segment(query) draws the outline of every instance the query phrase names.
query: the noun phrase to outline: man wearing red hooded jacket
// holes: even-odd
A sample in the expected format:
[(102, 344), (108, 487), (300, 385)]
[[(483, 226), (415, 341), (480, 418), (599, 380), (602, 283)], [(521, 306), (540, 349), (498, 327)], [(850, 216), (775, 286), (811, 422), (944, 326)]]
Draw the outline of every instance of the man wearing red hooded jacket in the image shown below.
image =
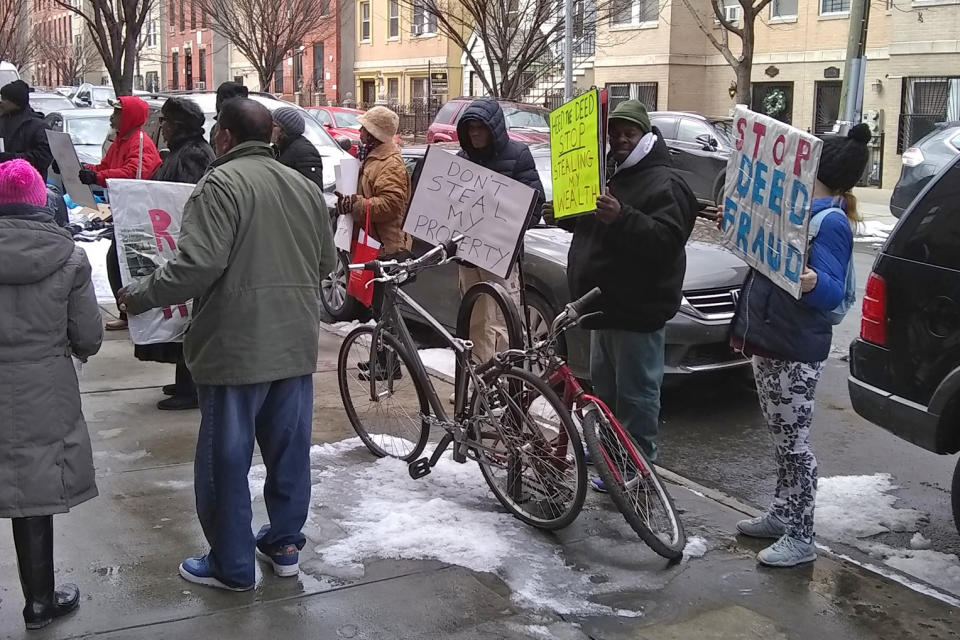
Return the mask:
[[(80, 170), (79, 178), (84, 184), (106, 186), (106, 180), (110, 178), (142, 179), (149, 180), (162, 161), (153, 141), (142, 129), (147, 119), (149, 110), (147, 103), (138, 97), (122, 96), (115, 101), (111, 101), (114, 110), (110, 120), (111, 127), (117, 131), (117, 136), (100, 163), (96, 165), (86, 165)], [(107, 255), (107, 273), (115, 297), (122, 286), (115, 241), (113, 241)], [(122, 330), (127, 328), (126, 314), (121, 311), (119, 319), (106, 323), (106, 330)]]

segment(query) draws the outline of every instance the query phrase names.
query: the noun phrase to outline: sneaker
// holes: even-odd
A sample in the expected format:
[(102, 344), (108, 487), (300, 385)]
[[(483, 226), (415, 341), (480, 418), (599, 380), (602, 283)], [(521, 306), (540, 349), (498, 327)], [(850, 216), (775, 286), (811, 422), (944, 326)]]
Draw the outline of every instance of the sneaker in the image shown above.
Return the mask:
[(739, 521), (736, 526), (738, 532), (746, 536), (757, 538), (778, 539), (782, 536), (787, 533), (787, 529), (786, 524), (777, 517), (772, 514), (766, 514), (763, 516)]
[(187, 581), (193, 583), (236, 592), (248, 591), (254, 588), (254, 584), (243, 586), (230, 585), (215, 577), (209, 565), (208, 556), (204, 555), (199, 557), (189, 557), (182, 562), (179, 567), (179, 574)]
[(278, 577), (293, 577), (299, 574), (299, 548), (295, 545), (266, 545), (261, 542), (270, 529), (270, 525), (265, 523), (257, 535), (256, 556), (269, 563)]
[[(608, 491), (603, 481), (600, 477), (592, 478), (591, 485), (593, 489), (599, 493), (607, 493)], [(636, 474), (630, 473), (624, 478), (627, 484), (628, 484), (636, 478)]]
[(814, 541), (805, 542), (788, 534), (784, 535), (771, 545), (758, 553), (757, 558), (761, 564), (773, 567), (791, 567), (801, 564), (814, 561), (817, 556)]

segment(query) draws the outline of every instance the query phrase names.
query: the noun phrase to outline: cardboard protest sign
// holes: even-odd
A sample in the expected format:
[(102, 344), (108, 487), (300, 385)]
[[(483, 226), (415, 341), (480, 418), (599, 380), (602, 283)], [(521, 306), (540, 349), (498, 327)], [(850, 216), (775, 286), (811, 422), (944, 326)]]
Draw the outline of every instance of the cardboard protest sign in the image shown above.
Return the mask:
[[(120, 179), (108, 179), (108, 183), (122, 283), (126, 286), (150, 275), (175, 255), (180, 233), (183, 209), (195, 186), (187, 184)], [(189, 324), (192, 312), (192, 301), (184, 301), (178, 305), (151, 310), (128, 318), (130, 337), (135, 344), (181, 342)]]
[(89, 187), (78, 180), (81, 166), (69, 133), (47, 130), (46, 133), (52, 154), (59, 167), (61, 176), (66, 192), (75, 203), (96, 210), (97, 204)]
[(420, 176), (408, 209), (404, 231), (431, 244), (440, 244), (459, 232), (466, 237), (459, 243), (458, 258), (505, 278), (512, 268), (537, 196), (536, 191), (525, 185), (435, 147), (429, 147), (421, 166)]
[(723, 203), (724, 207), (722, 225), (725, 245), (748, 264), (797, 298), (801, 295), (799, 277), (806, 263), (809, 215), (823, 141), (814, 136), (739, 105), (735, 111), (733, 123), (735, 148), (728, 162)]
[(594, 89), (564, 104), (550, 114), (550, 134), (553, 195), (555, 216), (557, 219), (594, 211), (596, 207), (596, 199), (601, 195), (604, 175), (604, 145), (600, 93)]

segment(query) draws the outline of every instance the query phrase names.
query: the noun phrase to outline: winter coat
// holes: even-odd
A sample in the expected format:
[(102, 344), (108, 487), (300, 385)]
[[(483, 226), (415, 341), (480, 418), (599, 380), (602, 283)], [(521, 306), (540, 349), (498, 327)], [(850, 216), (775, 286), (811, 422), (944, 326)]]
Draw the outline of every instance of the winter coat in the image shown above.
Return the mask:
[(91, 279), (91, 268), (83, 250), (76, 247), (68, 232), (56, 226), (48, 209), (25, 204), (0, 205), (0, 518), (29, 517), (61, 513), (97, 495), (90, 439), (82, 413), (78, 382), (71, 355), (84, 360), (98, 352), (102, 336), (101, 318)]
[(4, 141), (4, 152), (0, 154), (0, 161), (4, 161), (19, 158), (27, 160), (39, 173), (45, 179), (53, 158), (46, 134), (46, 129), (41, 116), (29, 107), (0, 117), (0, 136)]
[[(153, 173), (152, 180), (192, 184), (198, 183), (216, 156), (201, 133), (197, 135), (177, 137), (169, 145), (170, 149), (159, 168)], [(182, 343), (178, 342), (135, 345), (134, 350), (135, 356), (140, 360), (167, 363), (177, 363), (182, 357)]]
[(612, 194), (621, 204), (621, 213), (613, 223), (607, 224), (591, 214), (560, 222), (560, 226), (573, 231), (573, 238), (569, 249), (567, 275), (572, 298), (576, 300), (597, 286), (603, 293), (592, 310), (604, 312), (602, 316), (585, 322), (585, 327), (593, 329), (617, 329), (650, 333), (660, 329), (676, 314), (681, 301), (686, 262), (685, 245), (693, 228), (698, 207), (696, 199), (687, 184), (673, 167), (667, 148), (658, 131), (654, 129), (657, 138), (650, 152), (634, 166), (619, 171), (606, 183)]
[[(456, 126), (461, 149), (458, 155), (484, 167), (528, 186), (535, 190), (538, 194), (528, 221), (528, 228), (540, 222), (544, 191), (533, 157), (528, 146), (509, 138), (504, 114), (497, 101), (482, 99), (473, 102), (465, 109)], [(482, 150), (475, 149), (472, 145), (467, 130), (469, 120), (478, 120), (487, 126), (493, 137), (491, 146)]]
[(279, 162), (299, 172), (316, 185), (322, 193), (324, 188), (322, 166), (322, 158), (314, 145), (303, 136), (300, 135), (285, 141), (283, 146), (278, 148), (279, 154)]
[(238, 145), (215, 161), (189, 198), (184, 211), (179, 243), (173, 259), (129, 288), (127, 310), (132, 314), (193, 299), (194, 316), (183, 345), (186, 363), (196, 382), (202, 385), (241, 385), (267, 382), (310, 374), (316, 369), (320, 315), (319, 289), (321, 277), (331, 272), (336, 261), (331, 225), (322, 195), (300, 174), (276, 161), (270, 145), (252, 140)]
[(366, 157), (361, 168), (358, 193), (362, 198), (355, 199), (353, 214), (355, 221), (355, 235), (365, 225), (366, 203), (369, 202), (370, 222), (371, 235), (382, 244), (380, 256), (388, 256), (409, 250), (412, 244), (408, 235), (402, 230), (410, 193), (410, 179), (398, 147), (392, 142), (384, 142), (375, 147)]
[(55, 186), (47, 184), (47, 207), (53, 214), (54, 221), (58, 226), (63, 227), (69, 226), (69, 214), (63, 197), (63, 193)]
[[(802, 295), (799, 300), (755, 270), (751, 270), (740, 296), (737, 310), (731, 326), (731, 344), (748, 354), (795, 362), (820, 362), (827, 359), (831, 345), (833, 324), (826, 313), (840, 305), (845, 293), (846, 272), (853, 248), (853, 234), (847, 217), (838, 211), (826, 215), (809, 247), (808, 265), (817, 273), (817, 283), (813, 290)], [(827, 197), (814, 200), (811, 209), (811, 217), (824, 209), (838, 206), (836, 199)], [(843, 201), (839, 206), (845, 210)]]
[(110, 178), (119, 178), (134, 179), (138, 177), (138, 168), (140, 164), (140, 150), (142, 141), (142, 170), (139, 178), (149, 180), (162, 161), (153, 141), (141, 128), (147, 120), (148, 112), (148, 105), (138, 97), (123, 96), (119, 98), (122, 105), (121, 118), (116, 138), (99, 164), (87, 166), (97, 174), (97, 184), (106, 188), (106, 180)]

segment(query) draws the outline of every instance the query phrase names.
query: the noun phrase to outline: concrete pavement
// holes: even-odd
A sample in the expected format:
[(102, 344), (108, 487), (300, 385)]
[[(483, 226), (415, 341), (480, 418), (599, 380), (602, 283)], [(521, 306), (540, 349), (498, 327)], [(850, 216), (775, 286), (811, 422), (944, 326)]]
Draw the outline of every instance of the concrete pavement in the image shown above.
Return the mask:
[[(753, 555), (763, 544), (733, 537), (734, 524), (748, 509), (700, 490), (671, 486), (690, 537), (700, 537), (705, 554), (671, 566), (641, 544), (604, 497), (591, 494), (580, 518), (565, 531), (546, 535), (499, 514), (495, 501), (468, 482), (480, 476), (474, 465), (443, 470), (415, 483), (398, 467), (378, 462), (356, 445), (319, 448), (314, 460), (315, 490), (299, 579), (278, 579), (267, 571), (254, 591), (236, 595), (185, 583), (175, 571), (183, 557), (205, 550), (193, 507), (192, 462), (199, 412), (166, 413), (155, 410), (160, 386), (173, 380), (173, 367), (136, 362), (125, 335), (110, 334), (101, 354), (84, 368), (82, 384), (85, 410), (93, 443), (101, 496), (55, 519), (58, 580), (79, 583), (84, 597), (79, 612), (41, 632), (24, 632), (20, 615), (21, 599), (9, 526), (0, 529), (0, 638), (206, 639), (285, 638), (516, 638), (692, 640), (731, 638), (783, 639), (957, 638), (960, 609), (825, 554), (815, 564), (790, 571), (758, 568)], [(406, 521), (412, 533), (443, 527), (462, 554), (421, 553), (365, 554), (363, 549), (376, 542), (357, 538), (356, 522), (379, 494), (410, 485), (410, 502), (396, 504), (394, 516), (423, 515)], [(339, 338), (324, 333), (315, 381), (316, 401), (313, 440), (317, 444), (338, 442), (353, 436), (336, 391), (335, 362)], [(511, 546), (489, 570), (471, 570), (501, 528)], [(341, 543), (351, 548), (338, 550), (363, 559), (355, 566), (335, 562), (332, 549)], [(254, 526), (266, 519), (262, 500), (254, 502)], [(482, 529), (483, 520), (460, 517), (473, 513), (494, 519), (495, 529)], [(447, 519), (434, 507), (440, 499), (456, 517)], [(449, 546), (443, 537), (432, 544)]]

